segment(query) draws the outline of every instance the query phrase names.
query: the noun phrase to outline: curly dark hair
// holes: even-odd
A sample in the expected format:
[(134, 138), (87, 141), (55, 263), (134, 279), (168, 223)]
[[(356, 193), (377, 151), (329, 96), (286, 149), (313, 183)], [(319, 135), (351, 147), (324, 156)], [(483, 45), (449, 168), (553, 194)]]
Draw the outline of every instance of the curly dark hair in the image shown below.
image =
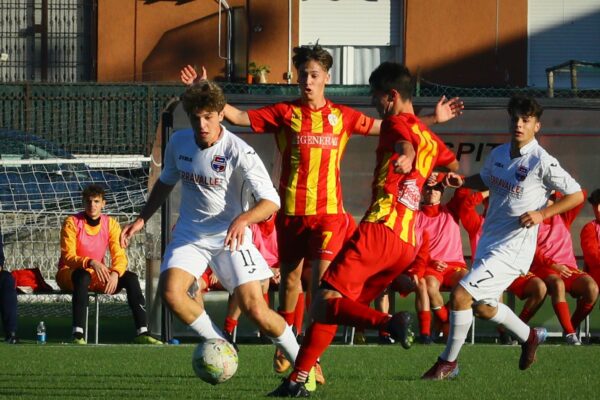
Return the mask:
[(105, 189), (103, 186), (96, 184), (91, 184), (89, 185), (83, 189), (82, 194), (82, 198), (86, 199), (90, 197), (101, 197), (104, 201), (105, 197)]
[(324, 49), (317, 43), (313, 46), (305, 46), (295, 47), (293, 50), (295, 54), (292, 58), (292, 61), (297, 71), (301, 65), (307, 62), (312, 60), (317, 62), (323, 67), (325, 71), (329, 71), (333, 64), (333, 59), (331, 55), (328, 51)]
[(512, 96), (508, 104), (507, 109), (509, 116), (533, 116), (539, 121), (543, 113), (543, 108), (533, 97), (527, 96), (521, 94), (517, 94)]
[(214, 111), (221, 112), (224, 108), (226, 104), (225, 96), (221, 88), (214, 82), (206, 80), (202, 80), (188, 87), (180, 98), (184, 109), (187, 114), (192, 114), (200, 110), (212, 112)]

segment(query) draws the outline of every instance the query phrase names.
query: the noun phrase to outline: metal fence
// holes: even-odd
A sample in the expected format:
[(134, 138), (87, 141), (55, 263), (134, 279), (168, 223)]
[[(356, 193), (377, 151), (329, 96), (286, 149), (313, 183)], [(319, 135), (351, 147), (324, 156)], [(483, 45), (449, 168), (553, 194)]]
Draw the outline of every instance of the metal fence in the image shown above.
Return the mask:
[[(68, 151), (79, 154), (141, 154), (148, 155), (154, 138), (161, 111), (170, 100), (180, 95), (185, 88), (180, 84), (104, 84), (90, 83), (50, 84), (25, 82), (0, 84), (0, 128), (16, 129), (31, 133), (56, 143)], [(547, 97), (546, 90), (537, 90), (526, 88), (465, 88), (437, 85), (423, 81), (416, 88), (416, 102), (420, 98), (445, 96), (478, 97), (508, 97), (514, 93), (525, 93), (542, 98)], [(232, 100), (257, 98), (264, 102), (265, 96), (288, 96), (292, 98), (298, 96), (297, 85), (253, 85), (221, 82), (223, 89)], [(325, 93), (331, 97), (359, 96), (369, 97), (369, 87), (364, 85), (329, 85)], [(600, 98), (600, 90), (580, 90), (575, 92), (567, 89), (554, 90), (554, 98), (591, 100)]]
[(0, 127), (21, 130), (39, 136), (56, 143), (71, 153), (84, 154), (148, 154), (162, 108), (171, 98), (180, 95), (183, 86), (135, 85), (55, 84), (21, 83), (23, 84), (0, 84)]

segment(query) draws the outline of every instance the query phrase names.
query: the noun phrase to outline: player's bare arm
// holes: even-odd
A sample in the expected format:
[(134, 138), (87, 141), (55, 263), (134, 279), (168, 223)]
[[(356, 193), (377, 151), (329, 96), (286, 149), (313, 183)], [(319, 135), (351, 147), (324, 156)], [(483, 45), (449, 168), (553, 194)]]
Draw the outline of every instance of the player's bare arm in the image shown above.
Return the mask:
[(139, 215), (134, 222), (125, 226), (122, 231), (120, 237), (120, 241), (121, 247), (125, 248), (129, 245), (130, 238), (144, 227), (146, 221), (151, 218), (156, 211), (166, 200), (173, 189), (175, 185), (170, 185), (163, 183), (159, 178), (155, 184), (145, 205)]
[(442, 96), (438, 101), (436, 105), (434, 113), (430, 114), (420, 117), (422, 122), (429, 126), (446, 122), (462, 114), (464, 107), (464, 102), (458, 97), (447, 99), (446, 96)]
[(584, 200), (584, 193), (581, 191), (566, 195), (551, 205), (541, 210), (529, 211), (521, 215), (519, 219), (521, 226), (529, 228), (540, 223), (545, 219), (568, 211), (582, 203)]
[(225, 240), (225, 246), (230, 248), (231, 251), (238, 250), (243, 243), (245, 234), (245, 230), (249, 225), (263, 221), (273, 214), (278, 211), (279, 207), (277, 204), (269, 200), (261, 199), (252, 208), (236, 217), (229, 226)]
[(412, 169), (413, 162), (416, 155), (413, 145), (407, 141), (400, 141), (395, 144), (395, 151), (399, 156), (394, 162), (394, 169), (396, 173), (403, 174), (408, 174)]
[(227, 121), (234, 125), (239, 126), (249, 126), (251, 125), (249, 117), (247, 112), (239, 109), (226, 103), (224, 110), (224, 116)]
[[(420, 117), (421, 121), (425, 124), (429, 126), (436, 124), (444, 123), (456, 117), (461, 115), (464, 108), (464, 103), (458, 96), (449, 100), (444, 96), (442, 96), (436, 105), (434, 113)], [(375, 119), (373, 124), (367, 135), (379, 135), (382, 120), (379, 119)]]
[(475, 190), (480, 191), (484, 191), (488, 190), (488, 188), (483, 181), (479, 173), (468, 177), (461, 176), (461, 175), (453, 171), (448, 173), (445, 177), (443, 181), (444, 186), (449, 187), (455, 188), (464, 187)]

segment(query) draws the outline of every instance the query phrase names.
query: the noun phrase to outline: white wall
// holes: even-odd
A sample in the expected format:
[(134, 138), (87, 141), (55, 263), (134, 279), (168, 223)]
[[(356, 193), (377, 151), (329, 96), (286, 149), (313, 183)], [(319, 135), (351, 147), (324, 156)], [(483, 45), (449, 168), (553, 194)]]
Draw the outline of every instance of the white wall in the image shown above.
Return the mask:
[[(545, 69), (560, 64), (569, 60), (576, 60), (592, 62), (600, 62), (600, 1), (594, 0), (528, 0), (528, 84), (532, 86), (543, 87), (547, 86)], [(578, 74), (578, 88), (600, 88), (600, 68), (593, 72), (582, 72)], [(570, 78), (568, 73), (555, 74), (555, 87), (562, 88), (570, 87)]]

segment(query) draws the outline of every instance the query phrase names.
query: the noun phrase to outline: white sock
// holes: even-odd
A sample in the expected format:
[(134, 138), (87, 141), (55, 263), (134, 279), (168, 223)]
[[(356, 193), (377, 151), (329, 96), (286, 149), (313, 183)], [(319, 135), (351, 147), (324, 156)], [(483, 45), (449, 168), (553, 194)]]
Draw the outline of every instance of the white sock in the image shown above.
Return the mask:
[(204, 339), (218, 339), (218, 338), (226, 340), (223, 335), (221, 331), (211, 320), (206, 311), (203, 311), (201, 315), (193, 322), (188, 326)]
[(278, 338), (269, 337), (274, 344), (284, 353), (286, 357), (293, 365), (295, 362), (297, 355), (299, 351), (299, 346), (295, 336), (290, 326), (286, 324), (284, 331), (281, 336), (277, 337)]
[(498, 303), (496, 315), (489, 320), (498, 324), (502, 324), (505, 328), (512, 332), (521, 342), (525, 342), (528, 339), (531, 328), (518, 317), (509, 307), (502, 303)]
[(72, 333), (74, 334), (75, 333), (82, 333), (82, 334), (84, 333), (84, 329), (81, 327), (73, 327)]
[(450, 326), (449, 331), (449, 335), (446, 347), (444, 351), (440, 356), (441, 359), (448, 361), (456, 361), (460, 351), (466, 339), (469, 330), (472, 324), (473, 318), (472, 309), (466, 309), (468, 310), (455, 311), (451, 310), (449, 314), (449, 320)]
[(143, 326), (136, 330), (136, 334), (139, 336), (140, 335), (148, 332), (148, 328), (145, 326)]

